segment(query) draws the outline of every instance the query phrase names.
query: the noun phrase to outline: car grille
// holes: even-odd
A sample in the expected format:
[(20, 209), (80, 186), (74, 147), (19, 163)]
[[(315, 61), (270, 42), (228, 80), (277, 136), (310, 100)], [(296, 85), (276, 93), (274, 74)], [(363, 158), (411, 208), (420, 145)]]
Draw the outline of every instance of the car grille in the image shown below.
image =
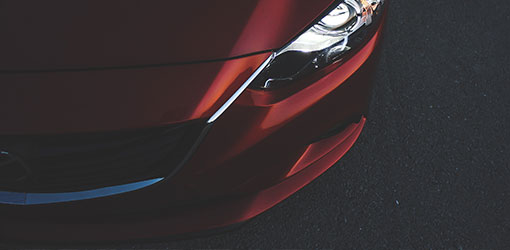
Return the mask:
[(156, 128), (127, 131), (71, 134), (45, 135), (20, 135), (0, 136), (0, 148), (4, 153), (4, 170), (0, 169), (0, 172), (11, 173), (12, 178), (0, 178), (0, 191), (6, 191), (36, 193), (54, 193), (79, 191), (124, 184), (156, 178), (163, 178), (168, 176), (178, 168), (185, 160), (205, 128), (205, 122), (193, 121), (191, 122)]

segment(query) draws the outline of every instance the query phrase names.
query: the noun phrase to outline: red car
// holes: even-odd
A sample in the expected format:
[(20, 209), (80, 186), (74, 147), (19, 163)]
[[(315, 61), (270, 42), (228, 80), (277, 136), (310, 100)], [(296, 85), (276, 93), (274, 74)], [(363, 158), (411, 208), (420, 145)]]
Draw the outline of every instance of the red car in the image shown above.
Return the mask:
[(4, 240), (57, 241), (86, 241), (149, 238), (171, 235), (177, 236), (219, 229), (246, 221), (270, 208), (310, 182), (339, 160), (358, 138), (365, 123), (373, 73), (387, 5), (384, 0), (276, 0), (166, 1), (73, 1), (59, 0), (33, 1), (5, 0), (0, 2), (0, 51), (0, 238)]

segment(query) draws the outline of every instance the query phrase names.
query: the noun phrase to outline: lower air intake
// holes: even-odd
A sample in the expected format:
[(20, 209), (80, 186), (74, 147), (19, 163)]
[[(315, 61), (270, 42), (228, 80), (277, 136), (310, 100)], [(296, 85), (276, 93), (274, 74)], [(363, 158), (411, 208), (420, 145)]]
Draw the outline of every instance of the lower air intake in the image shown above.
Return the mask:
[(12, 174), (12, 178), (0, 178), (0, 191), (24, 192), (29, 193), (53, 193), (81, 191), (124, 184), (157, 178), (165, 178), (178, 168), (185, 160), (205, 128), (205, 122), (194, 121), (165, 127), (125, 131), (71, 134), (45, 135), (18, 135), (0, 136), (0, 148), (4, 153), (3, 165), (9, 165), (10, 172), (17, 173), (15, 167), (20, 167), (19, 172), (25, 175), (21, 177), (16, 174)]

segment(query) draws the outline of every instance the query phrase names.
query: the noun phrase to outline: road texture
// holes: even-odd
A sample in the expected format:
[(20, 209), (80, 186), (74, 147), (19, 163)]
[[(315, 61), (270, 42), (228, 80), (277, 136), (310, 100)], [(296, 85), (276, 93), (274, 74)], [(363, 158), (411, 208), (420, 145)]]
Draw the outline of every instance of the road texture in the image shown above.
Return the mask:
[(187, 249), (230, 248), (287, 249), (291, 248), (362, 249), (510, 249), (510, 122), (510, 2), (493, 0), (473, 1), (454, 1), (392, 0), (382, 55), (367, 125), (359, 140), (347, 155), (326, 173), (290, 198), (236, 230), (218, 235), (190, 240), (172, 241), (161, 240), (141, 243), (89, 246), (84, 248), (150, 248)]

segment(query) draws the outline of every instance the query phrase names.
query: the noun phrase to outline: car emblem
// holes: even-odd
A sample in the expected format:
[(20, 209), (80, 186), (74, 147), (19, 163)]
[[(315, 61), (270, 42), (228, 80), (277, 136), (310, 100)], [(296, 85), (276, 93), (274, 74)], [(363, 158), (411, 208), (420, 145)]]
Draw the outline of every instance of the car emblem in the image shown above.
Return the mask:
[(6, 185), (21, 184), (26, 181), (29, 177), (31, 172), (30, 170), (22, 160), (21, 158), (7, 151), (0, 150), (0, 187)]

